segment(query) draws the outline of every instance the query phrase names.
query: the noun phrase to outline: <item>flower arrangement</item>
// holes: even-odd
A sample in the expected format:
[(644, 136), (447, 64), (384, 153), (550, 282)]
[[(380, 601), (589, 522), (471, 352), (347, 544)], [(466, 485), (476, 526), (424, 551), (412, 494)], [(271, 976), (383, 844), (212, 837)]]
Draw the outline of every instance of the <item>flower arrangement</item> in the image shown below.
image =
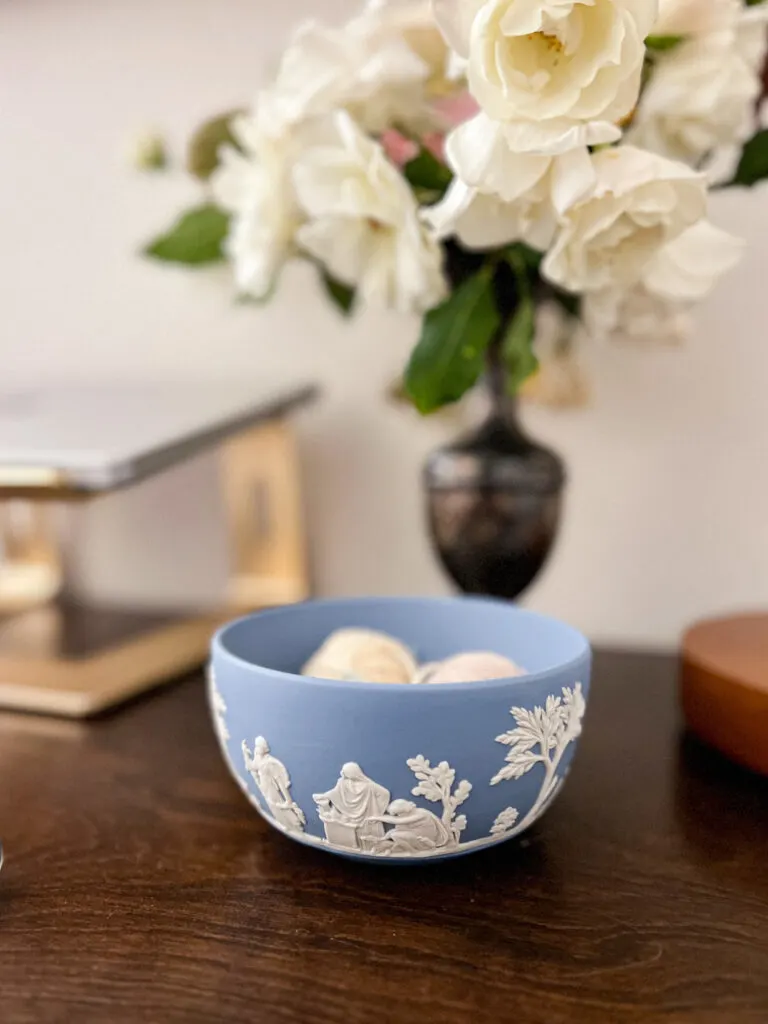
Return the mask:
[[(708, 190), (727, 185), (751, 185), (768, 175), (768, 132), (759, 128), (768, 3), (733, 0), (369, 0), (362, 12), (338, 29), (313, 22), (300, 26), (284, 53), (272, 83), (259, 94), (251, 110), (227, 113), (204, 124), (191, 142), (189, 167), (206, 188), (205, 200), (146, 248), (155, 258), (191, 264), (229, 260), (239, 295), (262, 301), (272, 296), (287, 260), (312, 260), (330, 297), (345, 313), (367, 303), (421, 315), (423, 328), (404, 375), (404, 390), (423, 414), (457, 400), (476, 384), (489, 361), (513, 394), (538, 373), (539, 356), (564, 358), (579, 337), (676, 339), (688, 311), (739, 258), (741, 243), (707, 221)], [(558, 309), (556, 341), (543, 351), (542, 324)]]

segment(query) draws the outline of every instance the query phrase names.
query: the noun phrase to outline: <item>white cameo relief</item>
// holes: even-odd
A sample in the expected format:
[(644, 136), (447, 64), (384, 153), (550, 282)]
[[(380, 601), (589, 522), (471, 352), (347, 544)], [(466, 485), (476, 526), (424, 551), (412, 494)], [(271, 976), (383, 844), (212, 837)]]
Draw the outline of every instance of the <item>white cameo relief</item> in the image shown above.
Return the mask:
[(313, 795), (328, 843), (347, 849), (372, 852), (376, 844), (384, 835), (385, 830), (380, 816), (384, 813), (390, 803), (390, 792), (367, 776), (356, 762), (348, 762), (342, 766), (340, 777), (334, 787), (327, 792)]
[(457, 845), (454, 835), (434, 813), (406, 799), (395, 799), (387, 809), (387, 813), (377, 820), (393, 826), (375, 846), (373, 852), (383, 856), (410, 856), (416, 853), (427, 853)]
[(260, 735), (255, 740), (252, 754), (245, 741), (241, 742), (246, 770), (250, 773), (275, 820), (287, 831), (303, 831), (306, 824), (306, 818), (303, 811), (292, 798), (290, 793), (291, 783), (289, 774), (284, 764), (272, 755), (267, 741)]
[(213, 666), (209, 664), (208, 671), (208, 681), (216, 731), (221, 743), (224, 744), (230, 739), (230, 734), (227, 726), (225, 717), (227, 710), (227, 706), (217, 684)]
[(580, 737), (585, 706), (581, 684), (577, 682), (573, 689), (564, 686), (561, 696), (548, 695), (544, 707), (537, 706), (531, 711), (516, 706), (510, 710), (517, 727), (497, 737), (497, 742), (510, 746), (504, 766), (491, 780), (491, 786), (503, 781), (519, 779), (537, 764), (544, 764), (544, 775), (539, 793), (529, 812), (520, 821), (517, 809), (509, 806), (498, 815), (491, 829), (491, 834), (508, 838), (521, 832), (540, 816), (553, 800), (564, 780), (564, 776), (558, 776), (557, 770), (569, 744)]
[(490, 830), (490, 834), (501, 836), (505, 835), (513, 829), (519, 817), (519, 812), (516, 808), (508, 807), (499, 813), (495, 820), (493, 825)]
[(419, 781), (411, 793), (444, 806), (441, 817), (409, 800), (399, 799), (390, 802), (390, 791), (367, 776), (357, 763), (349, 762), (342, 767), (340, 778), (332, 790), (313, 796), (329, 843), (338, 847), (386, 856), (396, 855), (405, 856), (458, 846), (460, 834), (466, 826), (466, 816), (456, 814), (456, 810), (468, 797), (472, 787), (465, 779), (453, 791), (455, 772), (445, 761), (434, 767), (421, 754), (407, 762)]
[[(456, 783), (456, 772), (446, 760), (433, 766), (422, 754), (406, 760), (417, 781), (410, 794), (438, 806), (434, 811), (410, 799), (393, 798), (389, 789), (368, 776), (356, 761), (343, 764), (338, 780), (330, 790), (312, 795), (325, 832), (323, 837), (306, 832), (306, 815), (290, 796), (291, 780), (285, 765), (271, 754), (265, 737), (256, 737), (252, 754), (244, 741), (242, 747), (246, 770), (251, 774), (278, 828), (307, 844), (375, 857), (425, 858), (489, 846), (521, 833), (544, 812), (558, 792), (567, 773), (559, 768), (568, 746), (579, 737), (585, 706), (581, 684), (563, 688), (561, 696), (548, 695), (544, 707), (510, 709), (516, 727), (495, 739), (509, 748), (504, 765), (489, 784), (518, 780), (538, 764), (544, 766), (540, 789), (531, 809), (521, 817), (519, 810), (511, 805), (498, 814), (486, 836), (461, 842), (467, 823), (466, 815), (457, 811), (472, 793), (472, 784), (465, 779)], [(246, 795), (263, 814), (263, 809), (247, 786)], [(217, 714), (227, 711), (222, 702), (214, 705)], [(216, 693), (215, 682), (211, 676), (212, 695)]]
[(466, 801), (472, 791), (472, 785), (466, 780), (459, 781), (454, 792), (455, 770), (444, 760), (434, 767), (421, 755), (407, 761), (408, 766), (417, 778), (418, 783), (411, 791), (414, 796), (422, 796), (430, 802), (441, 803), (443, 808), (441, 821), (449, 835), (448, 845), (458, 844), (461, 834), (467, 826), (466, 815), (456, 815), (457, 808)]

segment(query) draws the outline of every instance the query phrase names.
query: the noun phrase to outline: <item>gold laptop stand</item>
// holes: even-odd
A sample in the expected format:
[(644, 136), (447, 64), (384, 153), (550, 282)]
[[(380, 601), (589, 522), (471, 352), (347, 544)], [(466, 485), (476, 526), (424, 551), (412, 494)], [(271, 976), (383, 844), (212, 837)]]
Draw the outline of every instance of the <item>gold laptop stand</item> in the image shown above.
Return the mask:
[(187, 617), (131, 612), (74, 604), (68, 601), (63, 557), (54, 522), (57, 503), (70, 500), (98, 500), (98, 496), (71, 491), (53, 470), (0, 469), (0, 707), (73, 717), (88, 717), (197, 667), (205, 660), (212, 631), (232, 616), (255, 608), (303, 600), (309, 593), (297, 449), (291, 426), (284, 417), (244, 429), (220, 443), (221, 480), (227, 508), (231, 561), (227, 607), (213, 613)]

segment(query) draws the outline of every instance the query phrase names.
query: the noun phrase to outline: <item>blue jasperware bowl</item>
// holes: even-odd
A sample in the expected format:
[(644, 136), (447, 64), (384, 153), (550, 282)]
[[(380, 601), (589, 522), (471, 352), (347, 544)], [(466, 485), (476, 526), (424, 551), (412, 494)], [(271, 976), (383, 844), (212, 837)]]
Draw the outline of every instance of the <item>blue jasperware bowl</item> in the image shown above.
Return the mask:
[[(248, 799), (271, 825), (298, 841), (347, 856), (373, 860), (398, 861), (456, 856), (518, 836), (545, 811), (563, 784), (576, 748), (589, 687), (591, 656), (588, 642), (578, 631), (560, 622), (499, 601), (477, 598), (371, 598), (309, 602), (248, 616), (223, 627), (213, 639), (208, 695), (216, 732), (227, 764)], [(358, 626), (391, 634), (411, 648), (419, 662), (436, 661), (466, 650), (490, 650), (506, 656), (528, 670), (528, 675), (491, 681), (417, 685), (323, 680), (299, 676), (300, 668), (334, 629)]]

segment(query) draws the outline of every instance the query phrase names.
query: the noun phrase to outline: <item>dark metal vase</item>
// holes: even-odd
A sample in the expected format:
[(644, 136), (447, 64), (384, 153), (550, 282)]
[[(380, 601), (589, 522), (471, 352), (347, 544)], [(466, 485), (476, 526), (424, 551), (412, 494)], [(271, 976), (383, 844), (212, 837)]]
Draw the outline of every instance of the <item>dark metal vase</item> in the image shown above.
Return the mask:
[(462, 592), (510, 598), (518, 597), (538, 575), (549, 555), (558, 530), (566, 474), (563, 462), (555, 453), (526, 436), (518, 421), (516, 402), (491, 380), (493, 403), (490, 415), (480, 427), (455, 442), (434, 452), (426, 463), (424, 474), (432, 539), (443, 565)]

